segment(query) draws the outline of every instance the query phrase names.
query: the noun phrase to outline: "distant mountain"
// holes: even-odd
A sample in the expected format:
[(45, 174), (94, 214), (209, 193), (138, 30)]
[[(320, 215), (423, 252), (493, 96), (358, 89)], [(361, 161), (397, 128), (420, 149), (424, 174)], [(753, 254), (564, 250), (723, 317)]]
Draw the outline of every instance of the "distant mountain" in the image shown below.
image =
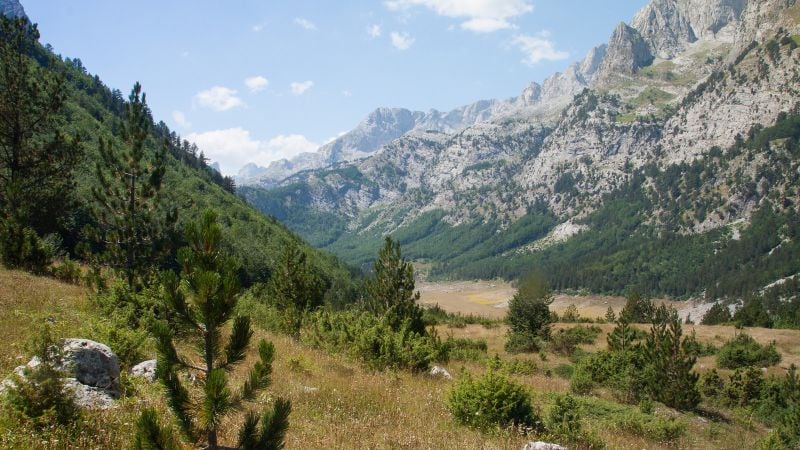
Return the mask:
[(607, 47), (603, 45), (593, 49), (582, 61), (574, 64), (562, 73), (557, 73), (545, 80), (541, 85), (535, 82), (526, 87), (520, 95), (506, 100), (483, 100), (457, 108), (448, 112), (441, 112), (433, 109), (427, 112), (413, 111), (402, 108), (377, 108), (352, 130), (324, 145), (317, 152), (301, 154), (289, 160), (282, 160), (271, 163), (268, 167), (261, 167), (251, 163), (242, 168), (236, 178), (239, 185), (252, 185), (264, 187), (273, 187), (292, 175), (306, 170), (321, 169), (341, 163), (357, 161), (377, 153), (388, 143), (403, 136), (431, 132), (454, 134), (474, 125), (513, 116), (555, 117), (572, 96), (589, 86), (603, 61)]
[(18, 0), (0, 0), (0, 14), (1, 14), (7, 17), (27, 17), (23, 7)]
[[(399, 238), (409, 256), (429, 262), (432, 276), (465, 278), (494, 276), (515, 277), (534, 267), (547, 272), (557, 286), (619, 293), (635, 285), (648, 292), (676, 295), (696, 295), (721, 289), (700, 279), (682, 284), (676, 280), (698, 276), (693, 271), (720, 272), (754, 288), (800, 272), (800, 258), (777, 271), (746, 270), (751, 261), (722, 269), (714, 256), (740, 246), (725, 236), (751, 236), (752, 242), (773, 242), (774, 231), (764, 232), (764, 211), (770, 209), (778, 222), (792, 224), (800, 206), (798, 199), (800, 155), (793, 154), (793, 120), (800, 112), (800, 4), (784, 0), (654, 0), (635, 15), (631, 23), (615, 27), (607, 44), (595, 48), (585, 59), (508, 100), (487, 102), (482, 114), (470, 114), (462, 127), (430, 127), (440, 116), (408, 120), (405, 127), (388, 128), (403, 135), (386, 143), (377, 138), (370, 146), (332, 143), (331, 148), (372, 150), (372, 156), (293, 174), (270, 189), (241, 188), (249, 202), (278, 218), (310, 240), (356, 264), (367, 264), (386, 233)], [(786, 257), (758, 246), (749, 259), (767, 267)], [(784, 247), (794, 248), (793, 225), (787, 225)], [(783, 139), (767, 144), (761, 134)]]

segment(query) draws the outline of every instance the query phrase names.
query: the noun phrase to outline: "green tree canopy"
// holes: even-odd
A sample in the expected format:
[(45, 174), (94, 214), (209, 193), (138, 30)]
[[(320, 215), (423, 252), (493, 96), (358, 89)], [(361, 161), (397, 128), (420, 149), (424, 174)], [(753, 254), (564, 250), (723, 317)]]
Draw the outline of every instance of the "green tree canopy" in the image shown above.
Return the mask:
[(139, 281), (144, 280), (168, 249), (173, 237), (172, 228), (177, 218), (177, 210), (162, 203), (161, 187), (166, 167), (167, 142), (150, 155), (146, 143), (152, 119), (140, 83), (135, 83), (126, 106), (121, 134), (124, 145), (121, 149), (116, 149), (111, 140), (99, 139), (100, 160), (96, 164), (97, 185), (91, 188), (96, 204), (95, 213), (100, 227), (93, 234), (105, 248), (103, 260), (124, 275), (129, 288), (134, 289)]
[[(182, 267), (180, 278), (172, 272), (165, 273), (162, 284), (165, 308), (174, 323), (158, 322), (154, 328), (158, 350), (157, 377), (166, 387), (169, 404), (184, 432), (193, 442), (205, 442), (208, 449), (218, 449), (218, 430), (222, 419), (254, 398), (257, 392), (267, 387), (270, 382), (275, 349), (271, 343), (261, 340), (258, 346), (259, 359), (250, 371), (244, 383), (235, 391), (228, 384), (228, 373), (245, 359), (252, 335), (249, 316), (233, 316), (238, 297), (239, 285), (237, 277), (238, 261), (222, 252), (220, 246), (222, 231), (213, 211), (206, 211), (199, 222), (190, 224), (185, 232), (189, 246), (179, 250), (179, 260)], [(291, 407), (287, 400), (278, 399), (271, 410), (260, 416), (249, 412), (240, 431), (239, 449), (282, 449)], [(202, 390), (200, 399), (192, 399), (189, 390), (184, 386), (179, 372), (201, 373)], [(202, 363), (198, 365), (191, 359), (180, 355), (175, 344), (176, 334), (195, 344)], [(160, 435), (159, 431), (151, 426), (152, 422), (143, 420), (140, 425), (151, 428), (140, 433), (141, 438)], [(230, 332), (226, 343), (222, 336), (222, 330), (231, 321)]]
[(509, 326), (509, 338), (506, 346), (509, 351), (519, 351), (534, 350), (538, 347), (536, 340), (548, 340), (551, 334), (552, 320), (549, 305), (553, 302), (553, 297), (545, 278), (537, 272), (525, 278), (521, 283), (517, 292), (510, 301), (506, 321)]
[(39, 34), (36, 25), (31, 25), (25, 17), (11, 19), (0, 16), (0, 257), (6, 266), (40, 270), (49, 263), (48, 257), (40, 247), (39, 236), (58, 231), (61, 220), (74, 204), (74, 188), (73, 171), (83, 154), (80, 139), (67, 137), (61, 130), (63, 119), (61, 114), (67, 94), (63, 77), (40, 67), (30, 57), (36, 47)]
[(393, 240), (387, 236), (383, 247), (380, 251), (374, 266), (374, 277), (367, 282), (365, 305), (367, 310), (377, 315), (386, 317), (391, 327), (398, 331), (406, 320), (410, 322), (411, 330), (420, 334), (425, 334), (425, 327), (422, 317), (422, 311), (418, 303), (420, 296), (419, 292), (415, 292), (415, 282), (412, 264), (402, 257), (399, 242)]

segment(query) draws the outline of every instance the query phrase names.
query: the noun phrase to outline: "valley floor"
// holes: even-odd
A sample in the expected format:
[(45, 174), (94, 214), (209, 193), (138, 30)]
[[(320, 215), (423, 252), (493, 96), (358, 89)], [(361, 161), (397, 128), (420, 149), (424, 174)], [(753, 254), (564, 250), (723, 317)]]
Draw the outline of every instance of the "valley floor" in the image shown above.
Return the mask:
[[(494, 318), (502, 318), (506, 316), (509, 301), (517, 291), (509, 282), (501, 280), (474, 280), (472, 281), (418, 282), (417, 287), (421, 295), (420, 303), (427, 305), (438, 305), (444, 310), (452, 313), (471, 314)], [(560, 315), (571, 305), (575, 305), (581, 316), (591, 318), (604, 318), (610, 306), (617, 315), (625, 305), (626, 298), (618, 296), (556, 294), (550, 308)], [(698, 300), (676, 301), (660, 299), (656, 303), (664, 303), (675, 308), (683, 320), (688, 316), (698, 323), (711, 305)]]
[[(370, 372), (346, 358), (312, 349), (289, 338), (257, 330), (256, 338), (266, 337), (276, 343), (277, 355), (272, 386), (257, 400), (257, 404), (270, 403), (276, 394), (289, 397), (293, 405), (287, 448), (375, 449), (520, 449), (531, 437), (509, 432), (482, 433), (457, 425), (447, 410), (445, 401), (453, 382), (405, 372)], [(23, 273), (0, 270), (0, 338), (4, 344), (0, 349), (0, 372), (4, 375), (27, 359), (23, 345), (38, 324), (49, 322), (58, 337), (91, 337), (91, 323), (97, 319), (84, 289)], [(659, 444), (649, 436), (623, 428), (625, 417), (642, 414), (636, 406), (618, 404), (607, 391), (600, 390), (596, 395), (578, 397), (584, 415), (583, 426), (604, 441), (609, 449), (676, 448), (748, 448), (768, 431), (752, 419), (736, 412), (720, 411), (704, 404), (700, 414), (682, 413), (660, 406), (656, 407), (655, 416), (676, 418), (686, 424), (686, 432), (677, 441)], [(139, 413), (145, 406), (153, 405), (169, 418), (160, 387), (138, 380), (127, 379), (127, 396), (112, 410), (87, 414), (84, 428), (77, 436), (21, 429), (5, 407), (0, 408), (0, 448), (128, 448)], [(470, 325), (461, 328), (439, 327), (439, 335), (485, 339), (488, 347), (487, 356), (498, 355), (505, 360), (529, 360), (536, 366), (532, 373), (512, 376), (532, 392), (535, 405), (545, 414), (554, 402), (557, 394), (569, 391), (569, 381), (563, 370), (572, 363), (569, 358), (552, 353), (511, 356), (504, 351), (505, 327), (486, 328), (480, 325)], [(510, 286), (493, 282), (480, 296), (477, 287), (466, 283), (443, 286), (420, 285), (425, 301), (435, 300), (445, 306), (442, 300), (466, 293), (471, 305), (461, 311), (478, 313), (513, 294)], [(749, 333), (760, 342), (775, 340), (784, 359), (774, 371), (782, 370), (791, 363), (800, 363), (800, 331), (749, 329)], [(718, 344), (734, 335), (734, 328), (695, 326), (698, 340)], [(455, 378), (463, 376), (462, 370), (477, 374), (486, 370), (482, 362), (451, 361), (446, 367)], [(597, 306), (588, 301), (579, 307), (587, 313), (595, 307), (605, 310), (608, 303), (617, 308), (619, 299), (597, 297)], [(613, 325), (602, 324), (602, 333), (593, 344), (583, 346), (584, 350), (593, 351), (605, 348), (605, 335)], [(714, 365), (713, 357), (699, 359), (697, 369), (702, 372)], [(233, 442), (235, 426), (223, 427), (229, 431), (223, 436), (224, 442)], [(244, 367), (232, 375), (236, 379), (244, 374)], [(495, 307), (497, 318), (506, 311)], [(573, 325), (558, 323), (557, 329)]]

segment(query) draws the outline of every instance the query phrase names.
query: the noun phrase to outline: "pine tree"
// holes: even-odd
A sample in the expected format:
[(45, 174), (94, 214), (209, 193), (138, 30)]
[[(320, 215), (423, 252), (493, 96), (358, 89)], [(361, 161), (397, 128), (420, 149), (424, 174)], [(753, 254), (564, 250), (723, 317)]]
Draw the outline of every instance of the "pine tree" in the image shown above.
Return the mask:
[(687, 346), (688, 339), (682, 337), (682, 329), (681, 322), (676, 310), (667, 308), (663, 305), (654, 310), (652, 327), (646, 341), (645, 350), (647, 364), (646, 373), (648, 388), (654, 399), (660, 401), (666, 405), (681, 410), (689, 410), (695, 408), (701, 399), (697, 386), (698, 374), (692, 371), (697, 357), (690, 356)]
[(129, 289), (136, 289), (167, 251), (172, 238), (172, 228), (177, 218), (177, 209), (164, 206), (162, 194), (162, 183), (166, 168), (166, 154), (168, 145), (166, 141), (150, 156), (146, 144), (151, 122), (151, 116), (140, 83), (135, 83), (126, 106), (121, 135), (125, 147), (121, 150), (116, 149), (110, 140), (99, 139), (100, 160), (96, 165), (96, 175), (100, 186), (92, 188), (99, 228), (91, 234), (105, 246), (103, 258), (106, 263), (123, 274)]
[(608, 323), (611, 323), (616, 322), (616, 315), (612, 307), (610, 306), (609, 306), (605, 315), (605, 318)]
[[(158, 350), (157, 377), (166, 387), (169, 405), (173, 411), (183, 432), (194, 442), (204, 441), (209, 449), (219, 449), (218, 429), (223, 418), (233, 411), (242, 407), (244, 402), (252, 400), (257, 392), (267, 387), (270, 382), (275, 349), (271, 343), (261, 340), (258, 346), (259, 357), (242, 386), (234, 392), (229, 386), (227, 375), (233, 368), (244, 360), (252, 335), (249, 316), (233, 317), (239, 288), (236, 272), (239, 266), (238, 261), (224, 254), (220, 248), (222, 230), (213, 211), (205, 211), (199, 224), (191, 224), (187, 227), (186, 236), (189, 246), (179, 251), (179, 261), (182, 267), (180, 278), (170, 271), (164, 274), (162, 284), (165, 307), (174, 319), (172, 326), (160, 321), (154, 327)], [(248, 412), (240, 433), (239, 449), (282, 449), (291, 407), (289, 401), (280, 399), (275, 402), (273, 409), (260, 416)], [(175, 345), (176, 330), (189, 341), (198, 343), (199, 356), (203, 362), (196, 366), (192, 359), (180, 356)], [(187, 371), (199, 372), (202, 383), (202, 398), (193, 401), (178, 372)], [(232, 320), (231, 335), (223, 346), (222, 329)]]
[(628, 295), (625, 307), (623, 309), (619, 314), (626, 316), (626, 320), (631, 323), (646, 323), (650, 322), (654, 311), (654, 309), (651, 301), (642, 297), (638, 292), (634, 292)]
[(324, 296), (324, 287), (321, 279), (316, 274), (307, 262), (306, 255), (296, 243), (292, 241), (285, 246), (278, 266), (272, 274), (268, 286), (268, 295), (277, 307), (284, 311), (284, 316), (286, 320), (285, 329), (292, 336), (299, 337), (299, 332), (302, 325), (302, 319), (305, 314), (317, 308), (323, 304)]
[(59, 230), (61, 220), (75, 202), (73, 171), (82, 157), (82, 146), (79, 138), (69, 138), (61, 132), (62, 118), (60, 114), (63, 109), (66, 97), (64, 78), (40, 67), (29, 57), (35, 53), (39, 35), (36, 25), (31, 25), (25, 17), (11, 19), (0, 16), (0, 258), (5, 265), (39, 271), (49, 264), (49, 257), (42, 248), (39, 236)]
[(508, 339), (506, 343), (506, 350), (513, 352), (522, 352), (539, 350), (538, 340), (548, 340), (551, 334), (552, 318), (549, 306), (553, 301), (553, 297), (545, 279), (540, 274), (531, 274), (521, 284), (517, 292), (510, 301), (506, 321), (509, 326)]
[(731, 321), (732, 319), (729, 309), (721, 303), (714, 303), (711, 307), (705, 314), (701, 320), (701, 324), (706, 325), (714, 325), (723, 324)]
[(421, 335), (425, 333), (425, 326), (422, 317), (422, 310), (417, 303), (420, 297), (419, 292), (414, 292), (415, 282), (412, 264), (402, 257), (399, 243), (386, 236), (384, 245), (374, 265), (375, 277), (367, 282), (365, 305), (367, 310), (379, 316), (385, 316), (393, 330), (399, 330), (403, 325), (403, 321), (409, 321), (410, 330)]
[(619, 319), (616, 322), (616, 327), (608, 334), (607, 339), (608, 346), (610, 351), (624, 351), (633, 349), (639, 345), (634, 342), (637, 340), (636, 331), (627, 320), (626, 315), (620, 315)]

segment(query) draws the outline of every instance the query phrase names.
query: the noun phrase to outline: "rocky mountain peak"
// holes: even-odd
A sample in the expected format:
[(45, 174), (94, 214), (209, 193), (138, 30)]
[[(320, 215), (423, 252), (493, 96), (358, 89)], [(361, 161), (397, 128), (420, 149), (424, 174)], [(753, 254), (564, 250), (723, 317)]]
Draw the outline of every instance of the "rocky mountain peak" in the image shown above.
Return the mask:
[(7, 17), (27, 17), (23, 7), (18, 0), (0, 0), (0, 14), (1, 14)]
[(679, 5), (677, 0), (654, 0), (636, 14), (631, 24), (649, 44), (651, 53), (655, 56), (665, 59), (671, 59), (678, 53), (684, 50), (688, 44), (696, 41), (697, 39), (689, 19)]
[(531, 82), (521, 93), (517, 100), (521, 105), (526, 106), (532, 105), (537, 103), (541, 100), (542, 94), (542, 87), (539, 83)]
[(628, 75), (636, 73), (639, 69), (648, 65), (652, 62), (653, 58), (650, 47), (638, 30), (622, 22), (617, 26), (612, 34), (608, 44), (606, 55), (599, 70), (604, 78), (608, 78), (616, 74)]

